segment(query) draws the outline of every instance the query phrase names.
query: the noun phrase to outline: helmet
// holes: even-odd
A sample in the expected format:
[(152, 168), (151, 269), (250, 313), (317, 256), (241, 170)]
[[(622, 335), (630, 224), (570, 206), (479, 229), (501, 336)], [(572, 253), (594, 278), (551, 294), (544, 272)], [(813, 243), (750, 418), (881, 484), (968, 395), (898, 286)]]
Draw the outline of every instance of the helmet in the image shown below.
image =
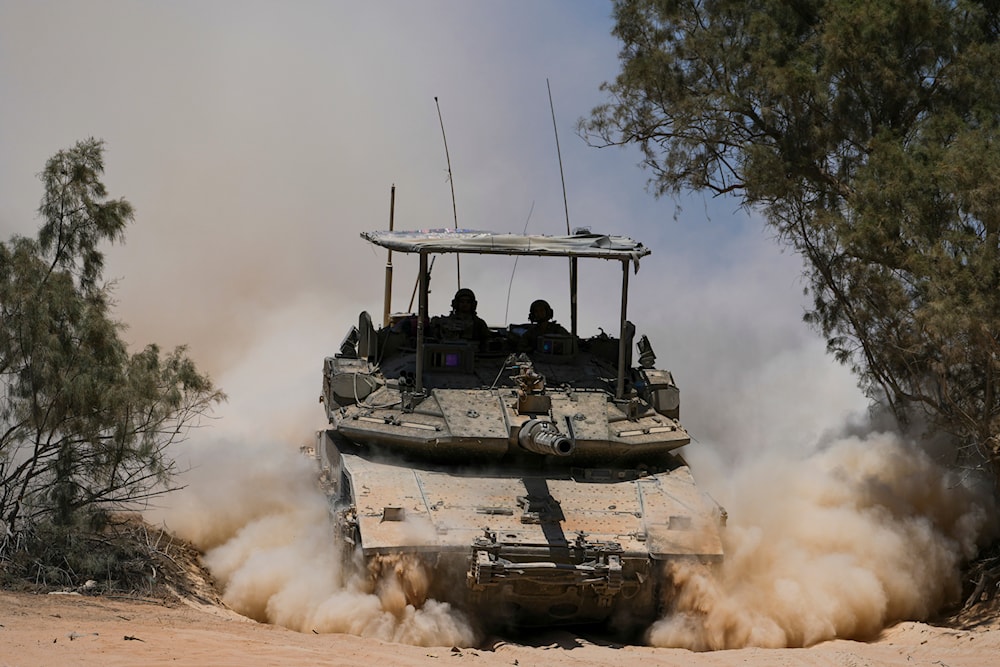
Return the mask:
[(461, 288), (456, 292), (451, 304), (452, 310), (456, 312), (459, 299), (466, 298), (471, 299), (473, 306), (473, 312), (475, 312), (478, 304), (474, 292), (468, 288)]
[[(546, 300), (539, 299), (533, 302), (532, 303), (529, 309), (529, 321), (534, 322), (551, 320), (554, 314), (552, 309)], [(533, 315), (537, 307), (543, 308), (544, 315), (542, 319), (537, 318)]]

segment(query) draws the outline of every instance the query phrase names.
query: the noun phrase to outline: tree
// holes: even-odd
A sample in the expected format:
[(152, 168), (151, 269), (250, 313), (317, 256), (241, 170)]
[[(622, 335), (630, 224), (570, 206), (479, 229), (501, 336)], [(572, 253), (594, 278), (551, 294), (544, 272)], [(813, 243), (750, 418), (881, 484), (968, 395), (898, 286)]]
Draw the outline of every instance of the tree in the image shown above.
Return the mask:
[(224, 397), (186, 356), (183, 346), (165, 355), (153, 344), (133, 355), (121, 337), (123, 325), (111, 318), (109, 286), (99, 284), (103, 267), (102, 241), (121, 241), (134, 212), (127, 200), (109, 200), (103, 182), (103, 142), (89, 138), (49, 159), (41, 176), (45, 190), (39, 212), (43, 222), (36, 239), (15, 236), (7, 243), (0, 243), (0, 542), (42, 518), (63, 525), (83, 514), (94, 515), (166, 492), (176, 465), (169, 456), (168, 447), (179, 440)]
[(745, 207), (760, 211), (781, 239), (803, 255), (813, 304), (805, 319), (822, 330), (835, 357), (852, 366), (870, 398), (888, 405), (903, 425), (922, 414), (931, 426), (957, 437), (958, 453), (974, 447), (1000, 472), (1000, 111), (1000, 56), (998, 4), (991, 0), (886, 0), (879, 2), (803, 0), (617, 0), (614, 33), (622, 41), (620, 75), (604, 87), (611, 99), (579, 124), (583, 136), (594, 145), (639, 145), (656, 195), (702, 190), (737, 196)]

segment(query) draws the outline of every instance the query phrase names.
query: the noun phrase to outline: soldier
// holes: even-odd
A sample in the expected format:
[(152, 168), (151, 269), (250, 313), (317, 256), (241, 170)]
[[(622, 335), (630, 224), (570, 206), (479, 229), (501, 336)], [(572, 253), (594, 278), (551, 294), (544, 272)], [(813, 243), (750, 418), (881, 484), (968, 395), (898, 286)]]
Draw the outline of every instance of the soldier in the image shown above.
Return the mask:
[(567, 330), (552, 319), (554, 312), (547, 301), (540, 299), (533, 301), (529, 309), (529, 319), (531, 323), (523, 337), (523, 348), (527, 351), (535, 351), (539, 337), (548, 334), (559, 334), (564, 335), (568, 334)]
[(473, 291), (467, 288), (461, 288), (456, 293), (452, 301), (452, 309), (450, 315), (443, 317), (436, 317), (432, 322), (432, 328), (438, 338), (445, 340), (451, 340), (458, 339), (476, 341), (480, 343), (480, 348), (484, 345), (490, 334), (488, 326), (485, 321), (476, 315), (477, 301)]

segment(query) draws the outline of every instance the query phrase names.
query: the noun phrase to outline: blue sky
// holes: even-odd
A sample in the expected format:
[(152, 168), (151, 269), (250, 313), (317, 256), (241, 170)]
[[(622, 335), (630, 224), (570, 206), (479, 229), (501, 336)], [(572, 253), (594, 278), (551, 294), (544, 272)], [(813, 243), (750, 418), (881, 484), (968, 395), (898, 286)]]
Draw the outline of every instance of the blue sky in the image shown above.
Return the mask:
[[(396, 228), (452, 226), (452, 206), (435, 97), (440, 101), (451, 159), (459, 225), (471, 228), (560, 234), (566, 227), (546, 81), (551, 82), (572, 225), (636, 237), (654, 250), (633, 281), (631, 317), (681, 383), (684, 423), (695, 435), (733, 451), (771, 446), (776, 438), (796, 446), (841, 423), (864, 404), (847, 372), (825, 357), (821, 339), (801, 322), (804, 305), (799, 258), (780, 251), (761, 221), (738, 210), (736, 202), (692, 195), (679, 203), (648, 195), (637, 150), (589, 148), (575, 133), (576, 122), (605, 98), (599, 87), (618, 72), (610, 3), (546, 0), (494, 2), (82, 2), (0, 0), (0, 235), (34, 234), (41, 185), (36, 176), (52, 153), (90, 135), (106, 140), (107, 186), (135, 204), (137, 216), (124, 245), (109, 250), (107, 277), (117, 279), (118, 312), (131, 343), (189, 344), (191, 354), (231, 396), (222, 427), (260, 432), (297, 442), (323, 423), (318, 396), (321, 363), (364, 307), (380, 314), (384, 256), (357, 238), (362, 230), (387, 227), (390, 185), (397, 185)], [(521, 262), (511, 282), (511, 263), (463, 267), (463, 281), (478, 291), (481, 310), (491, 324), (522, 320), (531, 298), (549, 297), (559, 319), (568, 320), (564, 268)], [(585, 270), (582, 285), (595, 303), (617, 302), (618, 269), (606, 264)], [(431, 309), (444, 311), (455, 286), (451, 259), (435, 272)], [(395, 310), (403, 309), (412, 285), (404, 259), (396, 258)], [(583, 314), (583, 334), (613, 317)]]

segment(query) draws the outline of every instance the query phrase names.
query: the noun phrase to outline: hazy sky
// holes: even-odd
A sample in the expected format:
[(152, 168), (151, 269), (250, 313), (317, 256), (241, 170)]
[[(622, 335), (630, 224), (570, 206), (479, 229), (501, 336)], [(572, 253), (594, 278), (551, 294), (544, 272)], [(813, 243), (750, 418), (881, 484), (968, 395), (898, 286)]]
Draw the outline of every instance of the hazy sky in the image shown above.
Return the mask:
[[(684, 423), (697, 436), (743, 449), (810, 440), (864, 404), (850, 376), (824, 356), (822, 340), (801, 322), (804, 301), (798, 257), (781, 252), (761, 222), (738, 211), (735, 202), (693, 195), (677, 205), (648, 195), (636, 150), (590, 148), (575, 134), (576, 121), (605, 99), (599, 85), (615, 76), (618, 64), (609, 2), (572, 0), (483, 2), (161, 2), (0, 0), (0, 236), (36, 232), (41, 168), (53, 153), (91, 135), (106, 140), (107, 184), (112, 196), (129, 198), (137, 212), (124, 245), (110, 249), (107, 277), (117, 279), (118, 311), (133, 345), (189, 343), (191, 354), (232, 398), (224, 413), (230, 426), (302, 440), (323, 421), (318, 397), (321, 365), (364, 307), (380, 315), (385, 256), (359, 239), (359, 231), (388, 227), (389, 186), (397, 185), (397, 229), (452, 226), (452, 205), (435, 96), (440, 100), (451, 158), (459, 224), (468, 228), (562, 234), (566, 226), (546, 79), (551, 81), (572, 225), (636, 237), (654, 250), (632, 282), (631, 317), (681, 385)], [(568, 322), (565, 265), (521, 259), (506, 303), (513, 262), (462, 265), (463, 283), (478, 291), (481, 312), (491, 324), (525, 320), (530, 299), (547, 296), (562, 322)], [(593, 262), (583, 267), (582, 333), (616, 329), (614, 311), (588, 310), (588, 299), (604, 307), (617, 301), (618, 264)], [(456, 285), (450, 256), (435, 268), (431, 309), (444, 312)], [(412, 264), (396, 254), (395, 310), (404, 310), (412, 288)]]

